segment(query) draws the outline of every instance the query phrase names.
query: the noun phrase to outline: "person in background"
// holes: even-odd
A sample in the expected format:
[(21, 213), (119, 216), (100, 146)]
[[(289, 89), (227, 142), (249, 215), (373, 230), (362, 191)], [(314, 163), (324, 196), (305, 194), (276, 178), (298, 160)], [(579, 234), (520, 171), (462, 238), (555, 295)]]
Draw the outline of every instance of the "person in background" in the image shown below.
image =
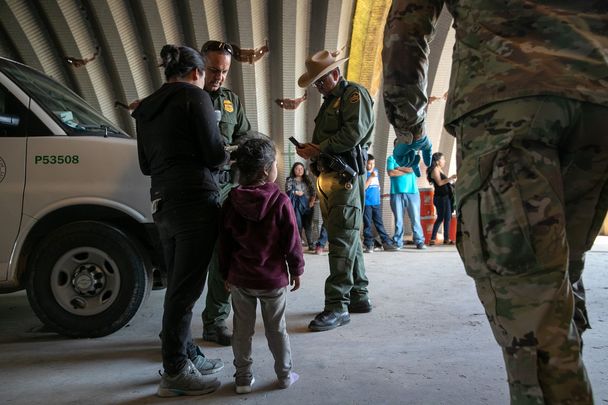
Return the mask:
[[(411, 167), (399, 166), (392, 155), (387, 158), (387, 173), (390, 179), (390, 204), (395, 220), (395, 227), (393, 239), (393, 244), (400, 250), (403, 246), (403, 237), (404, 233), (403, 222), (403, 216), (404, 210), (407, 210), (411, 225), (413, 237), (413, 242), (417, 249), (426, 249), (420, 216), (420, 196), (417, 184), (417, 177)], [(396, 138), (393, 145), (397, 144)]]
[[(223, 85), (230, 68), (234, 51), (231, 45), (221, 41), (211, 40), (202, 45), (201, 51), (205, 64), (205, 89), (210, 95), (218, 123), (220, 132), (228, 149), (234, 148), (240, 138), (247, 134), (251, 130), (251, 126), (238, 96)], [(202, 314), (203, 328), (203, 340), (217, 343), (224, 346), (230, 346), (231, 334), (226, 324), (230, 311), (230, 294), (224, 287), (223, 281), (219, 272), (219, 266), (216, 252), (215, 251), (209, 266), (208, 285), (205, 306)], [(225, 200), (229, 192), (237, 183), (237, 171), (227, 163), (219, 171), (220, 197), (220, 204)]]
[(363, 221), (364, 227), (363, 231), (364, 239), (364, 253), (372, 253), (374, 250), (374, 238), (372, 228), (372, 222), (376, 228), (376, 230), (382, 241), (383, 247), (385, 251), (390, 251), (397, 250), (384, 228), (382, 219), (381, 202), (381, 197), (380, 184), (378, 178), (378, 171), (375, 167), (375, 159), (373, 155), (368, 154), (367, 167), (367, 178), (365, 184), (365, 201), (363, 217)]
[(320, 255), (324, 254), (327, 242), (328, 241), (327, 230), (324, 224), (321, 224), (319, 233), (319, 237), (315, 243), (315, 254)]
[(293, 206), (297, 221), (298, 228), (300, 232), (304, 229), (309, 251), (314, 252), (316, 248), (312, 235), (312, 223), (314, 211), (314, 206), (316, 198), (315, 188), (312, 183), (303, 164), (299, 162), (295, 162), (292, 166), (289, 177), (287, 177), (285, 184), (286, 193), (290, 200)]
[(256, 137), (244, 141), (236, 151), (236, 164), (240, 170), (239, 185), (231, 191), (223, 206), (220, 235), (220, 268), (227, 288), (231, 290), (234, 313), (233, 320), (234, 331), (232, 342), (234, 357), (236, 392), (240, 394), (251, 392), (255, 380), (252, 369), (252, 339), (255, 329), (257, 300), (261, 302), (261, 310), (268, 346), (274, 358), (274, 368), (280, 388), (287, 388), (300, 377), (292, 369), (291, 349), (285, 321), (287, 286), (292, 285), (292, 292), (300, 288), (300, 277), (305, 269), (301, 243), (295, 216), (289, 199), (274, 182), (277, 176), (276, 152), (273, 144), (267, 137)]
[(608, 10), (607, 2), (583, 0), (566, 2), (559, 0), (503, 2), (488, 0), (435, 1), (427, 0), (394, 0), (388, 15), (383, 50), (385, 108), (390, 121), (398, 130), (424, 134), (429, 43), (444, 5), (454, 18), (455, 38), (451, 79), (445, 111), (445, 127), (457, 139), (458, 177), (456, 188), (458, 223), (457, 246), (467, 272), (473, 279), (495, 337), (503, 352), (512, 404), (593, 404), (593, 392), (581, 357), (583, 331), (589, 327), (582, 276), (585, 252), (591, 248), (608, 210)]
[(449, 239), (449, 235), (450, 223), (453, 210), (451, 200), (451, 189), (452, 184), (456, 179), (456, 174), (449, 177), (442, 171), (446, 163), (443, 153), (437, 152), (432, 155), (431, 163), (427, 170), (427, 180), (434, 186), (433, 203), (437, 211), (437, 217), (433, 226), (429, 245), (436, 245), (436, 237), (440, 226), (443, 223), (444, 244), (453, 244), (454, 242)]
[(218, 233), (219, 197), (217, 184), (211, 173), (228, 159), (218, 130), (209, 94), (204, 91), (205, 65), (199, 53), (191, 48), (165, 45), (160, 54), (165, 72), (166, 82), (160, 89), (141, 101), (133, 113), (136, 122), (139, 163), (143, 174), (151, 176), (151, 197), (153, 218), (159, 232), (167, 269), (167, 288), (165, 294), (161, 337), (162, 341), (163, 374), (157, 394), (162, 397), (185, 395), (201, 395), (215, 391), (221, 385), (217, 379), (207, 380), (201, 375), (214, 373), (223, 368), (223, 361), (207, 359), (193, 342), (190, 330), (193, 306), (203, 291), (208, 265)]
[[(350, 312), (370, 312), (372, 308), (368, 295), (368, 280), (366, 276), (360, 237), (364, 199), (364, 180), (361, 175), (365, 173), (365, 156), (375, 122), (372, 99), (365, 87), (343, 79), (339, 66), (347, 59), (337, 60), (328, 50), (316, 52), (305, 61), (306, 71), (298, 80), (298, 85), (304, 89), (312, 85), (324, 96), (324, 101), (315, 120), (315, 127), (311, 143), (306, 143), (296, 149), (296, 153), (304, 159), (312, 159), (311, 168), (317, 177), (317, 196), (319, 200), (324, 224), (327, 228), (329, 240), (329, 258), (330, 274), (326, 280), (324, 310), (311, 321), (308, 328), (313, 331), (325, 331), (350, 323)], [(339, 157), (355, 176), (347, 179), (344, 168), (336, 170), (331, 165)]]

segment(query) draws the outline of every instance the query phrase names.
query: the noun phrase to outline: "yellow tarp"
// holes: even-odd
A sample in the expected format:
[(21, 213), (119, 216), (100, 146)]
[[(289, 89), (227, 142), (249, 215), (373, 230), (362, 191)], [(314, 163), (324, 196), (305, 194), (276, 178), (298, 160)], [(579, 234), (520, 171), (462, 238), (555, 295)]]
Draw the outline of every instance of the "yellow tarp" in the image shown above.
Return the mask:
[(347, 80), (356, 82), (366, 87), (374, 98), (377, 93), (382, 79), (382, 66), (381, 53), (383, 45), (383, 34), (387, 15), (391, 4), (391, 0), (357, 0), (353, 23), (347, 75)]

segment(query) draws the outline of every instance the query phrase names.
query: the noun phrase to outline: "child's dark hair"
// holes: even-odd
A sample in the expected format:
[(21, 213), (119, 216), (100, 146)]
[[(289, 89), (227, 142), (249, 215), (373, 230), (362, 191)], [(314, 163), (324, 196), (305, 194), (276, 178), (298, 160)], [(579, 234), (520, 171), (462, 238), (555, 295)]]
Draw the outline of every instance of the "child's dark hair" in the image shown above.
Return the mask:
[(444, 156), (442, 152), (436, 152), (432, 154), (432, 159), (431, 163), (427, 169), (427, 179), (431, 184), (433, 183), (432, 176), (432, 172), (438, 165), (439, 160)]
[(309, 189), (309, 190), (313, 189), (313, 185), (311, 180), (303, 163), (299, 162), (295, 162), (292, 166), (289, 177), (291, 178), (295, 178), (296, 177), (295, 172), (295, 168), (298, 166), (302, 166), (303, 170), (302, 181), (306, 184)]
[(194, 69), (196, 69), (202, 74), (205, 69), (205, 63), (200, 53), (192, 48), (167, 44), (161, 50), (160, 55), (162, 62), (159, 66), (164, 67), (165, 78), (168, 80), (174, 77), (184, 77)]
[(375, 160), (375, 158), (372, 154), (368, 154), (367, 156), (367, 160), (369, 161), (371, 160)]
[(236, 165), (239, 170), (239, 183), (242, 185), (251, 185), (263, 182), (267, 176), (266, 172), (270, 170), (272, 164), (276, 159), (276, 152), (274, 144), (268, 137), (261, 135), (248, 135), (240, 140), (238, 149), (235, 151)]

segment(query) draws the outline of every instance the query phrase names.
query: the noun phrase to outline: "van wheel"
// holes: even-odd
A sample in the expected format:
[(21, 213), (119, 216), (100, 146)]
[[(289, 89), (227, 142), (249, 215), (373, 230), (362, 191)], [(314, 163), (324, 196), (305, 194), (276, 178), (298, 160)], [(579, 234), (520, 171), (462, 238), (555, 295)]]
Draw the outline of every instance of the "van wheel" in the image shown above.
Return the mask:
[(142, 251), (137, 240), (129, 237), (120, 230), (108, 224), (94, 221), (83, 221), (65, 225), (53, 231), (38, 244), (28, 264), (27, 294), (31, 307), (43, 323), (58, 333), (71, 337), (98, 337), (110, 334), (123, 327), (136, 313), (151, 288)]

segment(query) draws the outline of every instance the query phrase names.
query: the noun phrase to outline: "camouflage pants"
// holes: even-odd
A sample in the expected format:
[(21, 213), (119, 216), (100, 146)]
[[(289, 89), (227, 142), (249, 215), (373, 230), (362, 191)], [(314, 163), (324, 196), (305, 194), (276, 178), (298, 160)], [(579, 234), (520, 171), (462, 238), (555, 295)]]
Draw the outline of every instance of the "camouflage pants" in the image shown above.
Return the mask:
[(496, 103), (472, 112), (455, 123), (458, 146), (458, 178), (456, 188), (459, 223), (457, 245), (467, 272), (473, 279), (495, 337), (502, 349), (507, 371), (512, 404), (593, 404), (591, 388), (582, 359), (580, 334), (588, 326), (581, 278), (585, 252), (591, 247), (606, 214), (608, 199), (608, 108), (558, 97), (543, 96), (517, 99)]
[(317, 196), (319, 200), (324, 225), (327, 230), (329, 246), (329, 261), (330, 273), (325, 283), (325, 310), (342, 312), (348, 310), (348, 305), (357, 303), (368, 299), (368, 280), (366, 276), (360, 236), (360, 231), (362, 223), (362, 210), (364, 199), (364, 179), (360, 176), (355, 177), (352, 189), (347, 189), (339, 181), (338, 174), (333, 173), (322, 173), (317, 179)]

